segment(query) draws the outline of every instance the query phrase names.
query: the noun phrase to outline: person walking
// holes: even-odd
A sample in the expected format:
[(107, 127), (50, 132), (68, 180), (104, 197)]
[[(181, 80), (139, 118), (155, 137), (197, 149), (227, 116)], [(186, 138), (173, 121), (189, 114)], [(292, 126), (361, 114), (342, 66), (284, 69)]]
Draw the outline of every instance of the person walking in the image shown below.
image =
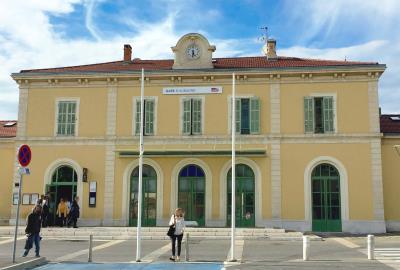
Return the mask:
[(23, 257), (26, 257), (33, 246), (33, 242), (35, 245), (35, 251), (36, 257), (40, 257), (40, 244), (41, 236), (40, 238), (41, 223), (41, 219), (42, 209), (41, 205), (36, 205), (33, 211), (28, 216), (27, 221), (27, 225), (25, 231), (26, 235), (27, 233), (27, 238), (24, 249)]
[(72, 222), (73, 224), (73, 228), (78, 228), (77, 225), (77, 219), (79, 218), (80, 214), (80, 208), (78, 204), (79, 198), (80, 197), (75, 197), (75, 198), (72, 203), (71, 208), (69, 215), (68, 226), (69, 227)]
[(66, 220), (68, 213), (68, 209), (67, 205), (62, 197), (60, 200), (60, 203), (58, 205), (56, 215), (57, 213), (60, 223), (60, 227), (64, 227), (62, 226), (66, 225)]
[[(170, 260), (178, 262), (179, 261), (180, 261), (181, 248), (181, 244), (185, 228), (184, 214), (182, 208), (177, 208), (174, 213), (171, 217), (169, 224), (169, 226), (174, 226), (175, 230), (174, 234), (169, 238), (171, 238), (172, 250), (172, 255), (170, 258)], [(175, 257), (176, 253), (175, 247), (177, 241), (177, 257), (176, 255)]]

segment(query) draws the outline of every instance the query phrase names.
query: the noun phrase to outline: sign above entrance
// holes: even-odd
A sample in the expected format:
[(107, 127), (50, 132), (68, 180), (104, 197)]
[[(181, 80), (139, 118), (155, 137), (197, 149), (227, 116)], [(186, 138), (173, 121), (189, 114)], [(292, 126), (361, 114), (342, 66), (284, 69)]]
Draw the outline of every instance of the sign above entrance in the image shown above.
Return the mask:
[(221, 94), (222, 92), (222, 86), (210, 86), (206, 87), (173, 87), (163, 88), (163, 94), (168, 95), (176, 95), (195, 94)]

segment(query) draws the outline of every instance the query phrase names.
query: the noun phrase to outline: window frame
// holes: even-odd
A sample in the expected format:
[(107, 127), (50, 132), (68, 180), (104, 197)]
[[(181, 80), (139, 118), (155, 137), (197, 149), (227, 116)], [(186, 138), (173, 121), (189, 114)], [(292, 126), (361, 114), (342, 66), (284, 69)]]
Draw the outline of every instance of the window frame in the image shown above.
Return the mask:
[[(262, 134), (261, 123), (262, 114), (261, 113), (261, 107), (262, 101), (261, 97), (254, 94), (250, 95), (235, 95), (235, 100), (242, 99), (249, 99), (249, 127), (250, 133), (248, 134), (242, 134), (240, 130), (240, 132), (236, 132), (237, 135), (249, 136), (254, 135), (258, 135)], [(251, 133), (251, 103), (252, 99), (257, 99), (259, 103), (259, 117), (258, 121), (259, 123), (258, 132), (255, 132)], [(232, 130), (232, 105), (231, 103), (232, 95), (229, 95), (227, 100), (228, 104), (228, 134), (231, 134)], [(236, 129), (236, 125), (235, 123), (235, 127)]]
[[(77, 137), (79, 133), (79, 125), (80, 113), (79, 115), (80, 107), (80, 98), (78, 97), (59, 97), (55, 99), (55, 107), (54, 112), (55, 116), (54, 135), (56, 137)], [(75, 118), (75, 130), (74, 134), (69, 134), (71, 135), (65, 134), (58, 134), (58, 124), (59, 124), (58, 120), (59, 108), (59, 104), (62, 102), (74, 102), (76, 103)]]
[[(304, 134), (324, 135), (325, 134), (337, 134), (338, 132), (337, 119), (337, 93), (328, 92), (326, 93), (321, 92), (317, 92), (315, 93), (311, 93), (308, 95), (303, 96), (303, 114), (302, 112), (303, 118), (303, 130)], [(314, 118), (313, 132), (306, 132), (305, 125), (305, 116), (304, 105), (304, 101), (306, 97), (312, 98), (313, 102), (313, 107), (315, 106), (314, 103), (314, 99), (317, 98), (331, 97), (332, 98), (333, 118), (333, 131), (325, 131), (325, 127), (323, 115), (324, 114), (324, 110), (322, 110), (322, 125), (324, 129), (324, 132), (320, 133), (316, 133), (315, 130), (315, 109), (314, 111), (313, 120)], [(322, 101), (322, 107), (323, 105), (323, 99)]]
[[(158, 97), (154, 96), (146, 96), (144, 97), (144, 101), (149, 100), (153, 101), (154, 105), (153, 116), (153, 134), (146, 134), (145, 131), (145, 127), (143, 135), (146, 136), (155, 136), (157, 133), (157, 115), (158, 101)], [(140, 101), (141, 97), (139, 96), (135, 96), (134, 98), (133, 96), (133, 101), (132, 109), (133, 107), (132, 114), (132, 135), (135, 136), (139, 136), (140, 134), (141, 133), (136, 134), (136, 126), (137, 122), (136, 121), (137, 101)], [(145, 114), (145, 110), (143, 110), (144, 112)], [(145, 116), (144, 119), (145, 121)]]
[[(180, 129), (179, 133), (184, 136), (200, 136), (204, 135), (205, 111), (205, 96), (203, 95), (186, 95), (188, 96), (184, 96), (180, 97), (180, 102), (179, 129)], [(185, 135), (183, 126), (184, 124), (184, 101), (189, 99), (190, 100), (196, 99), (201, 101), (201, 116), (200, 129), (200, 133), (198, 134), (186, 134)], [(193, 126), (191, 125), (193, 125), (192, 121), (190, 123), (191, 127), (191, 131), (192, 133)], [(193, 113), (193, 109), (191, 106), (191, 114)]]

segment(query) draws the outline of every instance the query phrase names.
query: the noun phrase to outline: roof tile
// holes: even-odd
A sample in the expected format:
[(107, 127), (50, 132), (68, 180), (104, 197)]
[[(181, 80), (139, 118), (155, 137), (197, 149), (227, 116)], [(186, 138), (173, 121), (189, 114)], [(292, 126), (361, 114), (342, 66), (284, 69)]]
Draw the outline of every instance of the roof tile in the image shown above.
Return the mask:
[(17, 121), (13, 120), (10, 120), (6, 121), (0, 120), (0, 138), (7, 138), (16, 137), (17, 125)]

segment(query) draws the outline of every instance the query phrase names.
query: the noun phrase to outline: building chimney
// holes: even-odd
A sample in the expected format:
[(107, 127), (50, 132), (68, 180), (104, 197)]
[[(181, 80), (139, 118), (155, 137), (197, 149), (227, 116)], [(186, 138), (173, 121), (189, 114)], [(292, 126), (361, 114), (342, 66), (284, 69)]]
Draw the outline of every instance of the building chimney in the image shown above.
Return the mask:
[(125, 44), (124, 47), (124, 62), (130, 62), (132, 58), (132, 48), (129, 44)]
[(266, 44), (263, 47), (263, 51), (265, 55), (266, 55), (268, 60), (277, 60), (276, 47), (276, 40), (274, 39), (268, 39)]

